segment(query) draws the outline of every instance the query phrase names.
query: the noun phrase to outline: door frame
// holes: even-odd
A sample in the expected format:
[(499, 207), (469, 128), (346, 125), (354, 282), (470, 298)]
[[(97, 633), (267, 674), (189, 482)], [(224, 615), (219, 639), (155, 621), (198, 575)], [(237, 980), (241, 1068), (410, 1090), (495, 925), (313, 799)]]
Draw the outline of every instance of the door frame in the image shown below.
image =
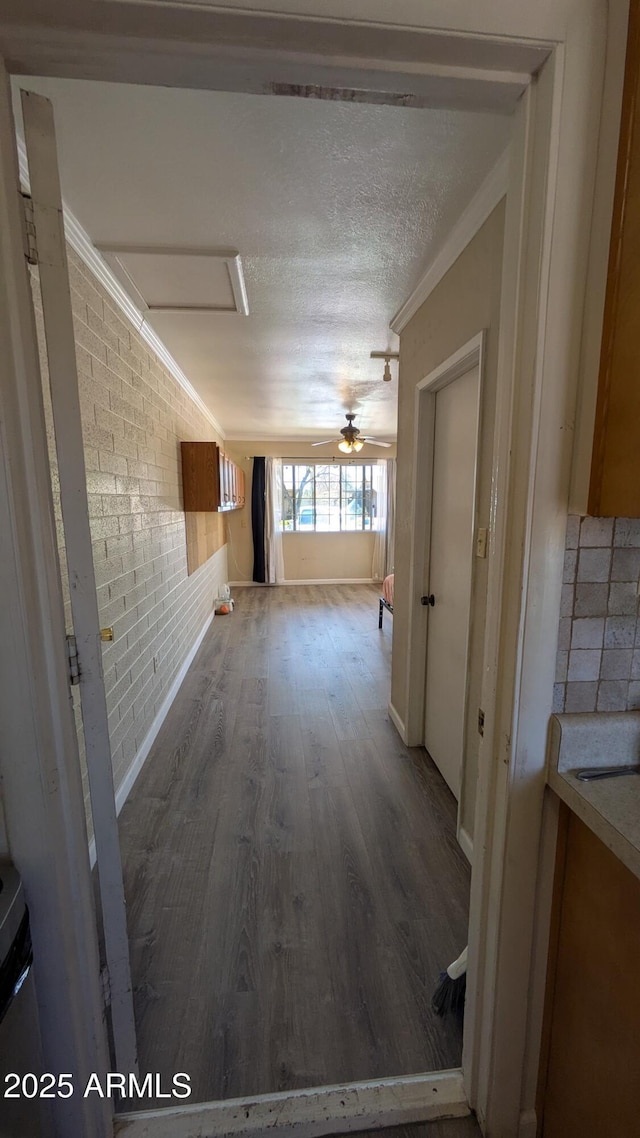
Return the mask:
[[(75, 1072), (76, 1092), (69, 1099), (56, 1099), (52, 1107), (54, 1133), (107, 1137), (113, 1132), (111, 1103), (94, 1095), (84, 1099), (80, 1091), (93, 1071), (102, 1076), (109, 1068), (108, 1044), (104, 1025), (98, 947), (76, 729), (70, 696), (64, 612), (33, 305), (24, 246), (25, 233), (7, 73), (0, 58), (0, 333), (4, 349), (0, 354), (0, 522), (2, 529), (0, 632), (0, 717), (3, 745), (0, 751), (0, 771), (10, 854), (21, 875), (30, 912), (44, 1070)], [(19, 756), (20, 762), (6, 761), (8, 756)]]
[[(494, 464), (494, 495), (501, 495), (490, 556), (489, 602), (497, 620), (488, 627), (483, 705), (492, 709), (481, 748), (481, 782), (476, 809), (477, 854), (472, 878), (468, 1021), (463, 1062), (467, 1096), (491, 1135), (533, 1135), (543, 942), (533, 956), (546, 737), (557, 626), (571, 455), (571, 435), (579, 366), (592, 365), (593, 337), (587, 359), (581, 338), (584, 304), (601, 317), (598, 294), (606, 264), (602, 242), (587, 271), (599, 135), (618, 128), (615, 95), (601, 120), (602, 86), (609, 29), (625, 18), (625, 0), (609, 7), (601, 0), (562, 5), (549, 5), (540, 16), (550, 29), (549, 57), (517, 109), (508, 192), (498, 386), (497, 455), (517, 454), (519, 462)], [(28, 455), (40, 471), (40, 483), (30, 500), (30, 539), (37, 551), (53, 549), (46, 532), (51, 519), (50, 496), (42, 479), (43, 435), (37, 399), (37, 361), (32, 357), (27, 372), (16, 358), (34, 338), (24, 311), (24, 263), (14, 248), (7, 283), (12, 307), (19, 306), (24, 321), (15, 334), (16, 353), (0, 365), (8, 374), (7, 401), (19, 411), (19, 426), (30, 435)], [(51, 672), (37, 668), (30, 679), (45, 700), (39, 728), (43, 732), (67, 715), (66, 669), (59, 640), (60, 614), (27, 610), (22, 591), (14, 597)], [(54, 836), (56, 865), (62, 877), (55, 895), (60, 918), (69, 918), (89, 972), (94, 931), (84, 909), (78, 921), (67, 883), (90, 883), (88, 860), (77, 841), (79, 795), (70, 775), (67, 806), (75, 820), (78, 863), (66, 859), (68, 814)], [(514, 14), (513, 6), (483, 22), (475, 4), (464, 4), (455, 14), (463, 52), (468, 28), (476, 27), (517, 51), (530, 33), (529, 10)], [(36, 41), (30, 66), (27, 32), (18, 55), (22, 72), (61, 74), (66, 66), (64, 32), (57, 33), (47, 61), (48, 44)], [(67, 1032), (80, 1063), (92, 1029), (101, 1037), (88, 990), (81, 993), (78, 1015)], [(30, 480), (21, 455), (5, 487), (16, 520), (24, 504), (23, 482)], [(609, 186), (614, 177), (609, 149), (598, 170), (605, 188), (597, 200), (598, 221), (607, 225)], [(7, 787), (9, 838), (15, 847), (19, 809), (26, 810), (26, 800)], [(118, 79), (119, 44), (103, 47), (101, 78)], [(136, 50), (146, 68), (145, 81), (153, 82), (156, 45), (138, 39)], [(179, 58), (171, 80), (171, 47), (162, 56), (165, 84), (179, 86), (185, 69)], [(69, 35), (71, 66), (92, 66), (90, 53), (76, 54), (77, 36)], [(436, 38), (451, 27), (447, 5), (432, 15)], [(8, 154), (12, 148), (3, 110), (0, 145)], [(42, 778), (48, 769), (42, 753), (34, 756), (34, 774)], [(615, 88), (621, 52), (608, 56)], [(31, 403), (27, 406), (16, 376), (26, 378)], [(13, 710), (28, 719), (29, 707), (23, 696)], [(19, 860), (23, 871), (30, 853), (22, 844)], [(0, 222), (4, 223), (11, 210), (2, 200)], [(62, 993), (76, 995), (68, 975)], [(22, 566), (27, 567), (25, 544), (18, 548)], [(51, 803), (43, 802), (43, 818), (48, 822)], [(8, 660), (9, 645), (0, 644), (3, 662)], [(278, 43), (275, 35), (269, 49), (277, 59)], [(58, 750), (64, 770), (70, 757)]]
[(73, 630), (80, 667), (78, 680), (97, 867), (113, 1055), (117, 1068), (138, 1075), (136, 1035), (123, 878), (103, 670), (101, 634), (88, 506), (87, 484), (73, 318), (52, 103), (44, 97), (22, 89), (21, 98), (35, 242), (38, 250), (38, 269), (53, 428)]
[[(478, 366), (477, 424), (476, 431), (473, 487), (472, 534), (476, 532), (478, 504), (478, 467), (482, 422), (482, 400), (486, 333), (483, 329), (417, 383), (414, 398), (414, 417), (412, 505), (412, 530), (413, 536), (409, 592), (411, 597), (416, 597), (424, 591), (430, 564), (432, 507), (437, 393), (473, 368)], [(423, 746), (426, 705), (426, 674), (429, 610), (421, 604), (420, 615), (410, 622), (407, 646), (408, 712), (406, 726), (406, 738)], [(462, 803), (464, 791), (464, 761), (462, 764), (457, 819), (457, 837), (469, 857), (469, 838), (461, 834)], [(464, 705), (464, 727), (466, 740), (468, 709), (468, 669), (471, 621), (471, 609), (466, 632), (466, 675)], [(471, 592), (472, 597), (476, 576), (472, 545)]]

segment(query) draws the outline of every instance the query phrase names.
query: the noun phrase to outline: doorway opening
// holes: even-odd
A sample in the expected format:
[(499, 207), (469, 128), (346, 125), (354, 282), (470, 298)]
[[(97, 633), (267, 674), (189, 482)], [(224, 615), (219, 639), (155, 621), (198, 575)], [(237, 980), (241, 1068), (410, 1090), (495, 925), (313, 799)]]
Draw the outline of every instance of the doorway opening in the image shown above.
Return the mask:
[[(512, 259), (508, 262), (513, 272), (509, 283), (523, 285), (523, 290), (512, 289), (513, 303), (510, 308), (505, 294), (505, 310), (511, 316), (507, 323), (507, 345), (504, 349), (505, 356), (501, 372), (504, 381), (503, 386), (508, 394), (513, 392), (510, 369), (507, 365), (509, 338), (511, 333), (518, 350), (522, 349), (528, 363), (531, 363), (531, 355), (522, 348), (519, 319), (522, 318), (530, 335), (535, 330), (542, 334), (541, 313), (549, 296), (559, 294), (564, 300), (571, 290), (563, 291), (571, 275), (560, 254), (552, 256), (543, 239), (551, 224), (552, 206), (558, 206), (558, 214), (564, 215), (560, 200), (556, 201), (556, 181), (573, 185), (579, 190), (575, 180), (581, 176), (581, 166), (573, 178), (558, 146), (558, 118), (564, 131), (567, 121), (571, 122), (572, 117), (571, 110), (565, 106), (566, 100), (559, 95), (560, 87), (556, 56), (553, 56), (550, 66), (541, 70), (537, 84), (535, 114), (531, 99), (526, 98), (523, 113), (520, 117), (521, 126), (531, 126), (533, 134), (528, 136), (523, 128), (520, 132), (518, 141), (521, 145), (515, 165), (514, 185), (520, 190), (526, 184), (530, 189), (533, 200), (539, 204), (541, 216), (530, 217), (520, 210), (514, 198), (512, 205), (512, 227), (510, 233)], [(516, 988), (518, 979), (522, 980), (526, 969), (520, 962), (527, 955), (518, 953), (516, 964), (511, 964), (504, 958), (504, 969), (497, 968), (498, 963), (505, 955), (504, 951), (508, 938), (507, 934), (517, 917), (523, 930), (521, 940), (526, 937), (529, 925), (529, 918), (522, 922), (513, 905), (507, 903), (513, 896), (515, 886), (524, 884), (527, 898), (532, 902), (535, 874), (531, 869), (531, 857), (527, 856), (526, 867), (520, 858), (518, 864), (522, 869), (516, 882), (513, 872), (503, 873), (502, 862), (499, 868), (500, 882), (505, 876), (504, 890), (486, 890), (488, 869), (485, 865), (475, 890), (475, 904), (476, 916), (482, 925), (493, 915), (495, 933), (494, 942), (488, 946), (476, 970), (476, 979), (486, 992), (493, 979), (501, 978), (499, 986), (501, 997), (497, 1004), (485, 1008), (487, 1015), (480, 1031), (476, 1020), (474, 1037), (476, 1044), (480, 1035), (491, 1040), (494, 1022), (498, 1023), (505, 1018), (499, 1014), (509, 992)], [(509, 788), (502, 784), (497, 789), (496, 797), (498, 810), (492, 812), (493, 827), (490, 833), (485, 825), (487, 814), (487, 802), (486, 798), (482, 809), (483, 827), (483, 838), (487, 838), (487, 857), (502, 847), (500, 843), (502, 837), (511, 845), (511, 828), (506, 821)], [(524, 547), (524, 543), (516, 540), (511, 542), (510, 549), (514, 551), (512, 555), (505, 556), (504, 516), (500, 522), (497, 563), (498, 571), (494, 576), (492, 587), (495, 600), (496, 589), (500, 586), (503, 563), (509, 572), (510, 587), (516, 589), (515, 581), (519, 582), (521, 566), (516, 553)], [(526, 412), (529, 405), (523, 396), (522, 405), (517, 407), (520, 417), (517, 422), (516, 434), (527, 449), (532, 436), (535, 443), (539, 423), (534, 426)], [(487, 1072), (481, 1072), (474, 1063), (470, 1069), (471, 1084), (468, 1092), (472, 1100), (485, 1099), (490, 1089)], [(509, 1085), (508, 1103), (503, 1100), (496, 1108), (500, 1117), (509, 1116), (513, 1121), (516, 1086), (521, 1087), (517, 1074), (509, 1069), (507, 1081)], [(566, 82), (566, 90), (582, 89), (581, 84), (588, 71), (591, 80), (593, 71), (585, 66), (586, 47)], [(566, 321), (566, 334), (563, 338), (559, 331), (564, 327), (561, 319), (566, 313), (558, 311), (557, 318), (553, 306), (548, 311), (548, 317), (563, 346), (571, 333), (575, 331), (576, 319), (571, 308), (571, 319)], [(513, 1033), (516, 1046), (511, 1048), (513, 1054), (522, 1058), (526, 1033), (524, 1012), (521, 1008), (516, 1017), (517, 1023)], [(517, 485), (513, 494), (502, 477), (501, 485), (505, 492), (503, 500), (508, 515), (507, 505), (512, 504), (512, 498), (518, 499), (518, 490), (523, 490), (522, 498), (528, 502), (534, 489), (528, 485)], [(540, 655), (537, 642), (532, 644), (528, 643), (525, 663), (530, 672), (535, 672), (536, 661)], [(558, 236), (562, 254), (580, 244), (570, 227), (566, 237)], [(495, 667), (503, 690), (509, 685), (511, 676), (509, 662), (505, 668), (499, 669), (496, 653)], [(539, 523), (551, 499), (551, 487), (549, 483), (549, 494), (542, 494), (542, 504), (534, 514)], [(537, 393), (542, 390), (541, 371), (532, 365), (532, 385)], [(552, 339), (548, 354), (545, 340), (545, 359), (558, 356), (561, 352), (556, 341)], [(496, 1047), (484, 1048), (489, 1068), (493, 1069), (495, 1062)], [(496, 1040), (498, 1056), (504, 1053), (506, 1037), (499, 1032)], [(514, 527), (519, 532), (525, 529), (525, 521), (520, 522), (509, 517), (510, 535)], [(506, 428), (502, 424), (502, 442), (507, 443), (510, 436), (511, 424)], [(526, 286), (531, 290), (542, 290), (528, 297), (532, 303), (524, 307)], [(538, 149), (538, 156), (543, 162), (530, 163), (534, 142)], [(558, 270), (549, 283), (545, 274), (550, 265)], [(521, 647), (513, 642), (511, 656), (520, 658)], [(557, 94), (557, 103), (558, 117), (551, 116), (551, 105)], [(550, 417), (546, 402), (543, 408), (542, 422), (547, 422)], [(527, 560), (527, 572), (531, 569), (535, 576), (537, 562), (534, 556), (532, 567)], [(513, 746), (519, 746), (521, 733), (524, 744), (525, 723)], [(589, 165), (586, 153), (587, 149), (584, 145), (580, 151), (583, 156), (585, 166)], [(575, 200), (583, 201), (581, 194), (577, 193), (571, 197), (573, 209)], [(513, 618), (513, 604), (510, 609), (506, 598), (504, 607)], [(534, 250), (532, 258), (524, 253), (524, 246)], [(501, 712), (503, 719), (508, 711), (506, 698)], [(557, 231), (560, 236), (566, 233), (562, 225), (558, 224)], [(15, 436), (15, 449), (25, 441)], [(80, 1020), (78, 1021), (76, 1035), (82, 1035)], [(538, 699), (536, 705), (544, 707), (544, 699)], [(585, 82), (585, 95), (592, 89)], [(574, 56), (567, 56), (568, 62), (574, 64)], [(518, 354), (518, 376), (522, 361)], [(530, 336), (529, 343), (538, 342), (534, 336)], [(499, 892), (501, 904), (494, 904)], [(559, 173), (554, 164), (557, 158), (559, 163)], [(559, 306), (564, 309), (571, 306), (567, 303)], [(484, 903), (490, 892), (491, 896), (489, 903)], [(53, 849), (52, 854), (57, 857), (59, 852)], [(524, 238), (522, 244), (517, 244), (520, 237)], [(529, 842), (528, 855), (533, 848)], [(544, 249), (544, 257), (537, 256)], [(549, 185), (544, 181), (549, 174)], [(538, 547), (534, 542), (534, 555)], [(517, 254), (513, 245), (518, 245)], [(547, 168), (551, 160), (551, 171)], [(9, 819), (9, 828), (13, 825)], [(484, 790), (491, 789), (485, 785)], [(525, 319), (526, 312), (530, 316)], [(62, 790), (68, 792), (66, 786)]]
[[(242, 832), (244, 818), (234, 805), (234, 796), (226, 781), (224, 766), (217, 772), (222, 784), (213, 786), (212, 797), (196, 825), (190, 813), (182, 814), (173, 796), (169, 800), (169, 810), (176, 832), (188, 831), (187, 854), (183, 854), (178, 857), (171, 853), (162, 870), (153, 860), (153, 853), (161, 844), (155, 826), (162, 814), (156, 803), (152, 807), (146, 802), (142, 813), (150, 814), (154, 820), (147, 833), (137, 820), (133, 821), (134, 845), (131, 853), (133, 868), (125, 866), (127, 878), (136, 882), (129, 893), (129, 907), (132, 912), (144, 909), (143, 921), (132, 932), (133, 941), (140, 947), (142, 962), (139, 975), (134, 970), (133, 983), (139, 1004), (138, 1023), (146, 1019), (150, 1040), (156, 1043), (160, 1037), (157, 1015), (161, 1011), (163, 990), (179, 991), (178, 979), (162, 973), (159, 961), (170, 957), (175, 963), (174, 938), (178, 934), (184, 936), (187, 927), (193, 930), (195, 957), (185, 956), (181, 973), (193, 983), (204, 958), (213, 972), (230, 976), (226, 987), (223, 985), (212, 1005), (204, 1012), (205, 1033), (210, 1040), (213, 1033), (215, 1053), (221, 1056), (221, 1075), (209, 1082), (203, 1074), (198, 1080), (205, 1098), (271, 1093), (280, 1090), (337, 1081), (340, 1072), (348, 1081), (392, 1075), (414, 1074), (444, 1065), (445, 1067), (459, 1066), (462, 1048), (460, 1029), (456, 1025), (440, 1024), (431, 1017), (429, 998), (443, 967), (458, 955), (466, 939), (466, 929), (460, 923), (461, 913), (465, 922), (468, 870), (450, 839), (446, 823), (441, 833), (436, 832), (431, 836), (450, 862), (448, 871), (443, 865), (436, 868), (436, 857), (418, 842), (418, 827), (401, 823), (410, 799), (421, 793), (425, 812), (425, 830), (428, 834), (432, 828), (426, 824), (426, 813), (439, 798), (436, 788), (437, 776), (427, 794), (424, 771), (420, 775), (420, 763), (400, 743), (397, 753), (393, 751), (393, 729), (386, 735), (391, 751), (382, 755), (382, 768), (377, 760), (383, 751), (382, 735), (389, 731), (385, 709), (389, 692), (363, 694), (371, 678), (366, 653), (363, 655), (364, 635), (360, 633), (360, 654), (354, 653), (354, 641), (357, 635), (349, 604), (335, 592), (332, 599), (325, 597), (333, 607), (341, 609), (341, 618), (333, 633), (324, 635), (328, 651), (323, 658), (311, 640), (306, 646), (316, 669), (315, 700), (324, 689), (328, 709), (332, 708), (335, 740), (330, 744), (329, 752), (336, 742), (341, 753), (336, 770), (330, 767), (321, 774), (322, 793), (311, 795), (306, 809), (309, 816), (302, 826), (299, 846), (289, 851), (289, 863), (284, 862), (287, 873), (291, 862), (313, 853), (309, 878), (295, 896), (317, 895), (321, 903), (316, 907), (324, 915), (325, 926), (337, 934), (332, 950), (324, 952), (326, 971), (297, 964), (301, 974), (318, 971), (321, 990), (331, 981), (336, 993), (330, 1001), (329, 1027), (324, 1032), (325, 1048), (342, 1035), (346, 1046), (345, 1024), (363, 1021), (350, 1047), (336, 1067), (327, 1067), (323, 1076), (318, 1050), (296, 1042), (293, 1051), (303, 1055), (312, 1052), (307, 1072), (294, 1069), (293, 1061), (276, 1061), (268, 1054), (263, 1075), (258, 1071), (258, 1063), (248, 1061), (241, 1052), (249, 1039), (257, 1045), (260, 1038), (257, 1023), (267, 1003), (270, 1009), (263, 1022), (272, 1025), (273, 1008), (281, 998), (277, 987), (278, 969), (270, 972), (267, 965), (275, 943), (278, 956), (286, 939), (284, 925), (279, 939), (277, 928), (267, 929), (261, 912), (260, 919), (248, 935), (245, 926), (247, 898), (252, 901), (255, 882), (251, 876), (257, 862), (273, 843), (273, 834), (279, 831), (286, 846), (286, 816), (306, 817), (304, 809), (295, 810), (290, 797), (296, 780), (291, 769), (289, 779), (279, 780), (287, 790), (278, 802), (276, 792), (259, 785), (259, 772), (251, 767), (252, 748), (249, 744), (249, 767), (244, 770), (232, 755), (222, 756), (238, 777), (235, 801), (251, 813), (250, 791), (258, 789), (258, 800), (266, 798), (268, 808), (276, 810), (276, 820), (267, 812), (262, 812), (262, 830), (248, 842)], [(92, 386), (88, 402), (96, 424), (112, 424), (113, 457), (107, 456), (106, 463), (98, 445), (99, 472), (88, 484), (96, 490), (102, 487), (100, 518), (94, 521), (94, 533), (99, 537), (102, 554), (106, 542), (107, 563), (110, 550), (125, 548), (121, 538), (136, 552), (136, 530), (121, 529), (123, 517), (130, 517), (125, 504), (115, 501), (118, 534), (112, 542), (105, 520), (111, 505), (109, 490), (113, 488), (115, 500), (127, 495), (117, 493), (118, 489), (130, 493), (142, 488), (139, 468), (146, 464), (147, 472), (154, 428), (144, 421), (144, 411), (139, 426), (135, 414), (133, 423), (124, 432), (124, 445), (117, 436), (115, 420), (130, 387), (136, 387), (140, 359), (137, 345), (129, 331), (128, 354), (130, 373), (119, 373), (115, 366), (115, 350), (109, 348), (109, 338), (104, 330), (99, 345), (86, 338), (93, 376), (100, 375), (115, 386), (108, 391), (109, 409), (101, 410), (99, 395)], [(214, 708), (233, 669), (228, 660), (245, 655), (249, 660), (249, 671), (242, 675), (242, 681), (256, 681), (263, 703), (266, 695), (269, 719), (284, 717), (293, 722), (276, 726), (261, 720), (258, 709), (255, 711), (260, 725), (253, 743), (258, 753), (263, 750), (271, 728), (276, 732), (269, 756), (272, 768), (261, 775), (268, 782), (278, 771), (278, 729), (289, 730), (299, 737), (301, 724), (294, 721), (301, 708), (296, 709), (294, 697), (298, 680), (304, 693), (313, 689), (311, 671), (301, 680), (302, 660), (289, 675), (277, 677), (278, 651), (271, 651), (270, 674), (256, 675), (254, 669), (260, 665), (260, 642), (252, 653), (249, 644), (229, 644), (227, 666), (219, 676), (212, 668), (205, 682)], [(367, 938), (367, 921), (355, 936), (358, 944), (352, 970), (339, 976), (339, 964), (347, 960), (353, 932), (344, 903), (341, 921), (336, 919), (314, 880), (317, 879), (317, 866), (322, 863), (319, 834), (330, 834), (331, 826), (322, 822), (322, 812), (337, 813), (328, 793), (339, 783), (338, 768), (342, 765), (345, 794), (342, 795), (340, 817), (334, 820), (333, 875), (329, 874), (329, 896), (340, 895), (348, 902), (352, 897), (353, 883), (344, 859), (341, 840), (352, 856), (361, 847), (357, 875), (365, 884), (355, 891), (356, 899), (363, 891), (367, 898), (366, 913), (371, 924)], [(220, 809), (221, 785), (229, 795), (229, 815), (220, 815), (234, 824), (224, 840), (222, 836), (210, 859), (204, 854), (203, 862), (208, 865), (206, 880), (214, 882), (210, 923), (212, 930), (221, 928), (213, 914), (221, 913), (225, 896), (231, 891), (227, 903), (232, 911), (237, 899), (233, 887), (235, 880), (238, 894), (246, 899), (240, 902), (239, 941), (235, 941), (230, 920), (224, 920), (226, 934), (218, 948), (212, 947), (195, 914), (204, 908), (203, 896), (192, 879), (183, 877), (181, 864), (183, 854), (191, 868), (197, 860), (197, 841), (194, 848), (195, 834), (204, 833), (207, 826), (215, 832)], [(378, 799), (380, 808), (384, 806), (384, 790), (389, 794), (386, 810), (398, 830), (413, 833), (407, 847), (419, 850), (413, 865), (406, 859), (403, 868), (391, 859), (378, 865), (378, 872), (372, 872), (378, 861), (377, 842), (392, 843), (383, 838), (384, 816), (373, 805)], [(123, 574), (105, 567), (108, 604), (117, 608), (122, 580), (133, 570), (133, 593), (145, 597), (146, 572), (150, 565), (155, 568), (153, 555), (146, 550), (142, 562), (128, 565)], [(167, 734), (163, 727), (148, 762), (160, 765), (158, 747), (161, 739), (168, 750), (162, 760), (169, 760), (171, 771), (189, 756), (189, 747)], [(243, 699), (225, 712), (234, 722), (230, 736), (225, 739), (233, 751), (233, 743), (246, 743), (243, 733), (250, 719), (251, 698)], [(150, 946), (159, 946), (159, 935), (153, 924), (153, 912), (174, 910), (174, 923), (168, 925), (164, 947), (155, 953), (154, 965), (159, 971), (150, 976), (147, 966), (154, 954)], [(192, 1033), (178, 1048), (198, 1055), (209, 1073), (216, 1060), (203, 1048), (202, 1037)], [(249, 874), (241, 882), (236, 881), (237, 864), (229, 876), (226, 871), (233, 860), (229, 851), (246, 845), (249, 855)], [(125, 624), (122, 627), (128, 634), (127, 647), (130, 659), (125, 667), (142, 667), (142, 678), (148, 663), (143, 655), (138, 663), (132, 651), (137, 645), (132, 628), (127, 629), (128, 585), (124, 582)], [(201, 974), (195, 992), (185, 990), (179, 1000), (184, 1008), (202, 1005), (199, 991), (211, 989), (210, 976)], [(422, 888), (425, 894), (434, 893), (440, 900), (432, 908), (437, 915), (433, 926), (427, 929), (426, 909), (420, 906), (420, 865), (424, 876)], [(298, 774), (302, 777), (298, 797), (305, 802), (308, 794), (309, 771), (305, 768), (303, 747), (290, 742), (289, 749), (303, 758)], [(409, 781), (397, 783), (401, 793), (394, 799), (392, 785), (395, 763), (417, 780), (413, 792)], [(362, 671), (345, 685), (335, 661), (343, 665), (351, 653), (351, 662)], [(318, 926), (311, 932), (304, 928), (300, 938), (301, 951), (305, 957), (307, 942), (322, 943), (324, 938)], [(269, 1004), (259, 989), (259, 979), (264, 971), (276, 997)], [(119, 705), (119, 722), (116, 737), (123, 738), (125, 728), (119, 726), (131, 707), (135, 721), (135, 706), (129, 701)], [(125, 665), (119, 665), (119, 654), (115, 646), (104, 653), (109, 663), (113, 654), (116, 686)], [(94, 336), (100, 337), (102, 325), (87, 301), (87, 321), (91, 324)], [(167, 800), (169, 792), (160, 769), (157, 775), (164, 792), (150, 791), (150, 798)], [(78, 282), (78, 274), (84, 275), (89, 285), (88, 274), (76, 260), (74, 264), (76, 291), (82, 293), (83, 281)], [(412, 1007), (410, 993), (415, 985), (415, 1004), (420, 1014), (411, 1028), (409, 1010)], [(404, 1014), (397, 1018), (398, 993), (404, 987), (407, 991)], [(280, 1034), (287, 1040), (298, 1013), (292, 1013), (292, 1020), (280, 1025)], [(268, 913), (277, 910), (276, 889), (264, 900)], [(258, 629), (271, 623), (271, 634), (278, 649), (278, 632), (273, 621), (257, 620)], [(140, 881), (146, 875), (146, 884), (161, 885), (162, 893), (155, 893), (155, 903), (150, 902), (152, 893)], [(370, 744), (370, 761), (357, 763), (359, 749)], [(392, 911), (395, 920), (384, 919), (380, 925), (375, 923), (376, 912)], [(113, 324), (113, 318), (105, 307), (109, 298), (102, 296), (102, 320)], [(247, 968), (239, 975), (235, 970), (235, 957), (239, 954)], [(116, 466), (126, 458), (127, 477), (115, 474)], [(378, 712), (378, 724), (367, 723), (363, 712)], [(390, 960), (406, 961), (396, 974), (389, 965)], [(198, 740), (204, 754), (211, 745), (211, 737)], [(312, 802), (317, 815), (312, 849), (309, 847), (309, 836), (314, 832)], [(215, 640), (218, 634), (218, 621), (206, 636)], [(239, 1069), (233, 1070), (229, 1055), (237, 1055)], [(136, 443), (136, 458), (128, 457), (132, 440)], [(162, 1008), (164, 1019), (176, 1023), (176, 1014), (166, 1015), (166, 1009)], [(302, 1003), (303, 985), (291, 1006)], [(434, 1040), (432, 1051), (423, 1044), (430, 1034)], [(183, 907), (193, 912), (189, 921), (183, 921)], [(165, 817), (161, 832), (166, 838), (170, 828)], [(157, 1069), (160, 1059), (146, 1062), (145, 1067)], [(251, 956), (252, 951), (258, 963), (244, 960), (245, 949)], [(257, 1082), (241, 1082), (247, 1070)], [(374, 1008), (378, 1004), (379, 1025), (373, 1025)], [(106, 368), (99, 356), (106, 344)], [(397, 896), (403, 900), (389, 901), (395, 885)], [(152, 394), (146, 395), (149, 406), (156, 405)], [(349, 1006), (347, 994), (355, 993), (355, 1001)], [(277, 1039), (278, 1033), (270, 1028), (268, 1038)], [(396, 942), (400, 929), (407, 940)], [(303, 642), (299, 627), (294, 641)], [(234, 622), (240, 626), (240, 605)], [(292, 947), (288, 959), (291, 961), (297, 955)], [(273, 604), (282, 606), (284, 593)], [(379, 633), (372, 622), (375, 638), (380, 642)], [(235, 719), (238, 717), (238, 734), (234, 737)], [(191, 1019), (187, 1014), (185, 1023), (190, 1031)], [(172, 849), (168, 838), (163, 852)], [(453, 878), (458, 886), (450, 895)], [(117, 624), (115, 625), (115, 643), (119, 641)], [(185, 793), (193, 800), (193, 787)], [(228, 1038), (236, 1030), (235, 1044)], [(321, 683), (317, 669), (325, 672)], [(252, 1013), (249, 993), (254, 993)], [(133, 793), (131, 805), (140, 800)], [(173, 897), (171, 906), (163, 897)], [(377, 740), (377, 727), (380, 727), (381, 739)], [(444, 818), (450, 807), (441, 809)], [(222, 894), (215, 892), (222, 882)], [(328, 626), (330, 610), (325, 611)], [(90, 297), (96, 307), (100, 301)], [(376, 784), (376, 764), (378, 765), (378, 783)], [(148, 377), (142, 379), (149, 389)], [(135, 616), (143, 615), (141, 606)], [(348, 875), (341, 881), (340, 872)], [(279, 808), (283, 816), (277, 821)], [(367, 1057), (363, 1067), (360, 1058)], [(362, 1034), (365, 1027), (370, 1036)], [(280, 707), (274, 711), (274, 701)], [(437, 807), (432, 818), (437, 819)]]

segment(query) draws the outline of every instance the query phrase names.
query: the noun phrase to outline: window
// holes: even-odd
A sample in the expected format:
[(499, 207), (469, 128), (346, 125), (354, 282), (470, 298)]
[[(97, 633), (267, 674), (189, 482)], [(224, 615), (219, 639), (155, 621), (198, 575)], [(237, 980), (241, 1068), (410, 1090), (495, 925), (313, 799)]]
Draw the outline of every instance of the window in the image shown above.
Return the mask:
[(376, 492), (373, 488), (373, 465), (361, 463), (344, 464), (334, 462), (326, 464), (314, 463), (283, 463), (283, 496), (281, 525), (284, 532), (354, 532), (375, 530), (376, 508)]

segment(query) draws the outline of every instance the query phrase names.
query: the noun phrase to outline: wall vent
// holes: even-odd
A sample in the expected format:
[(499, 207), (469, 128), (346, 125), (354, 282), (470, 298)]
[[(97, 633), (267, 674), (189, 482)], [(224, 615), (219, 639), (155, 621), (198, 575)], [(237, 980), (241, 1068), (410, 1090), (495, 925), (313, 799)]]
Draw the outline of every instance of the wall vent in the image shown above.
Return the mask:
[(424, 99), (415, 94), (352, 88), (346, 87), (334, 87), (319, 85), (287, 83), (275, 81), (267, 85), (266, 92), (274, 95), (328, 101), (339, 101), (421, 108), (427, 105)]

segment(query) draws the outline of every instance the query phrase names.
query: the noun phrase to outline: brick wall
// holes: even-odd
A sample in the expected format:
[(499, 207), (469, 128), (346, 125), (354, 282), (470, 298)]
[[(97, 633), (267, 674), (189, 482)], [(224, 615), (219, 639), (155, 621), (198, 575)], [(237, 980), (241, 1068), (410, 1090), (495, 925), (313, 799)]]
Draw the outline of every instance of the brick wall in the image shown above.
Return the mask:
[[(207, 418), (149, 348), (77, 255), (68, 248), (93, 553), (101, 625), (114, 627), (114, 642), (103, 647), (103, 661), (115, 784), (118, 788), (130, 768), (180, 668), (212, 610), (212, 600), (227, 577), (226, 546), (188, 578), (179, 448), (180, 440), (219, 440)], [(67, 628), (71, 625), (52, 426), (38, 280), (35, 272), (32, 278), (43, 373), (54, 495), (66, 602)], [(85, 799), (88, 803), (79, 701), (73, 689), (82, 756)]]
[(640, 519), (573, 517), (568, 519), (554, 699), (554, 712), (622, 711), (640, 708), (640, 624), (638, 620), (638, 585), (640, 577)]

